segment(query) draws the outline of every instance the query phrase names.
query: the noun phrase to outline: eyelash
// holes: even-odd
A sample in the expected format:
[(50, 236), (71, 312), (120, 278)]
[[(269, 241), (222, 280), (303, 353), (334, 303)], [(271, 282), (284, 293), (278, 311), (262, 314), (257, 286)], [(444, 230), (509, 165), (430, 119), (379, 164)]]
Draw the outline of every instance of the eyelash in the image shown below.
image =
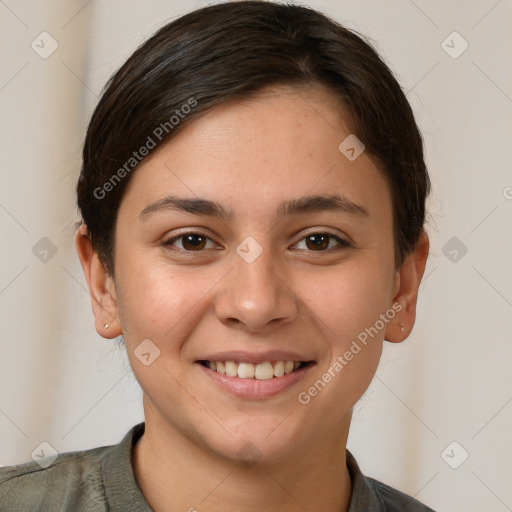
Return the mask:
[[(354, 248), (353, 244), (329, 232), (317, 231), (319, 232), (310, 232), (298, 241), (296, 245), (309, 237), (316, 235), (324, 235), (338, 242), (337, 246), (322, 250), (315, 251), (305, 249), (309, 252), (329, 253), (347, 248)], [(174, 242), (183, 238), (189, 235), (196, 235), (205, 238), (209, 241), (214, 242), (211, 238), (203, 234), (203, 233), (191, 231), (192, 232), (186, 232), (168, 239), (162, 244), (167, 247), (172, 247)], [(205, 248), (197, 251), (179, 248), (175, 248), (171, 250), (174, 250), (191, 253), (198, 252), (204, 252)]]

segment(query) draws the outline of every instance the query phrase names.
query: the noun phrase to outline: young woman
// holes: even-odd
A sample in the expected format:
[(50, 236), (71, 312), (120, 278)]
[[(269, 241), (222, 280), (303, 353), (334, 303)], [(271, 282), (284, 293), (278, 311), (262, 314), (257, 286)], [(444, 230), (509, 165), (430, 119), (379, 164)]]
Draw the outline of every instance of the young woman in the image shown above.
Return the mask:
[(83, 165), (77, 189), (83, 223), (76, 233), (76, 246), (90, 291), (97, 332), (107, 339), (122, 336), (134, 374), (143, 390), (145, 422), (133, 427), (118, 445), (62, 454), (48, 465), (34, 462), (0, 469), (0, 510), (239, 511), (419, 511), (432, 510), (402, 493), (363, 475), (346, 447), (352, 408), (368, 387), (377, 368), (384, 340), (401, 343), (414, 326), (417, 295), (428, 253), (428, 240), (423, 227), (429, 180), (423, 157), (422, 140), (410, 107), (397, 81), (375, 51), (359, 36), (313, 10), (298, 6), (249, 1), (218, 4), (190, 13), (163, 27), (134, 53), (109, 82), (91, 120), (84, 145)]

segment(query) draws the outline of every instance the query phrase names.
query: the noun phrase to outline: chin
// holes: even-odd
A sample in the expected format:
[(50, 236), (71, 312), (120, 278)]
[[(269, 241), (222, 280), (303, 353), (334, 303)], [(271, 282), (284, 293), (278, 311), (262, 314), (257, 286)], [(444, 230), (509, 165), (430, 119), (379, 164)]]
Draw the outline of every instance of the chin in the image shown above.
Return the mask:
[(226, 434), (222, 439), (213, 439), (207, 442), (211, 449), (219, 455), (233, 462), (239, 462), (248, 467), (259, 466), (276, 463), (294, 457), (297, 452), (297, 441), (296, 436), (291, 435), (290, 424), (281, 430), (279, 426), (284, 417), (280, 418), (265, 418), (261, 421), (254, 415), (243, 419), (243, 424), (236, 425), (232, 423), (225, 428), (233, 435)]

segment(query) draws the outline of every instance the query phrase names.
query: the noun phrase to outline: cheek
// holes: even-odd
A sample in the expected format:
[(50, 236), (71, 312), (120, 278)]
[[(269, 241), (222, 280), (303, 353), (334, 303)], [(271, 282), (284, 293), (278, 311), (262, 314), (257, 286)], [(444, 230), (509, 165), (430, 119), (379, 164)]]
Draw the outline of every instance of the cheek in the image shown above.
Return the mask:
[(303, 281), (302, 296), (320, 331), (327, 349), (325, 358), (320, 362), (321, 382), (312, 382), (312, 397), (315, 393), (322, 394), (321, 400), (333, 416), (352, 407), (371, 382), (381, 356), (386, 323), (381, 317), (389, 308), (391, 273), (374, 264), (363, 267), (358, 265), (357, 269), (348, 265), (322, 278), (316, 277)]
[(389, 306), (391, 274), (378, 269), (375, 265), (369, 265), (365, 268), (347, 265), (339, 267), (334, 271), (320, 275), (300, 276), (300, 290), (298, 294), (317, 319), (319, 324), (332, 340), (341, 350), (349, 339), (354, 339), (358, 334), (374, 324)]
[[(206, 314), (209, 306), (208, 293), (219, 279), (201, 272), (176, 271), (166, 262), (145, 261), (142, 257), (138, 262), (126, 261), (125, 272), (119, 272), (120, 289), (118, 295), (119, 312), (128, 355), (132, 369), (145, 394), (151, 397), (174, 395), (171, 401), (178, 400), (180, 396), (180, 387), (175, 384), (183, 378), (183, 370), (181, 358), (183, 348), (195, 328)], [(147, 367), (139, 356), (146, 352), (150, 352), (150, 360)], [(151, 340), (148, 346), (146, 340)]]
[(217, 272), (195, 270), (183, 268), (177, 269), (161, 258), (152, 258), (141, 256), (128, 258), (120, 265), (118, 298), (119, 312), (127, 345), (133, 345), (148, 337), (161, 349), (170, 350), (179, 348), (179, 343), (174, 344), (171, 340), (182, 340), (192, 325), (197, 322), (198, 314), (204, 314), (204, 309), (208, 303), (208, 292), (213, 289), (220, 277)]

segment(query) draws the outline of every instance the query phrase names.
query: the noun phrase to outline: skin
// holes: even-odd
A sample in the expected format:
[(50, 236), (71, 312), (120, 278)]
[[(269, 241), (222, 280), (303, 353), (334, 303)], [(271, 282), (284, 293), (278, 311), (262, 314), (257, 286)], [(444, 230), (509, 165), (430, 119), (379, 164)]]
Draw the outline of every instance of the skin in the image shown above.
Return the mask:
[[(428, 238), (424, 232), (399, 269), (395, 267), (391, 194), (377, 163), (365, 151), (352, 163), (337, 148), (350, 133), (328, 92), (318, 87), (298, 91), (282, 86), (268, 89), (251, 98), (222, 105), (188, 125), (182, 132), (151, 154), (134, 173), (119, 208), (115, 244), (115, 279), (107, 274), (82, 226), (76, 233), (76, 246), (88, 284), (98, 333), (108, 339), (123, 334), (130, 363), (144, 393), (145, 433), (134, 448), (134, 473), (145, 498), (155, 511), (222, 510), (265, 511), (347, 511), (352, 488), (344, 457), (352, 408), (368, 387), (377, 368), (384, 339), (395, 343), (406, 339), (414, 325), (418, 290), (428, 253)], [(315, 362), (300, 381), (276, 395), (262, 399), (242, 399), (213, 385), (196, 361), (207, 353), (232, 349), (260, 352), (277, 348), (299, 352)], [(306, 406), (296, 398), (322, 376), (347, 349), (360, 332), (373, 325), (394, 303), (402, 308)], [(322, 210), (277, 218), (276, 209), (280, 202), (305, 196), (339, 194), (366, 209), (368, 215)], [(217, 202), (234, 213), (230, 220), (172, 210), (156, 212), (141, 221), (140, 214), (147, 206), (169, 195), (191, 198), (198, 196)], [(248, 235), (255, 239), (264, 252), (249, 264), (235, 250)], [(161, 355), (146, 367), (133, 352), (147, 338), (159, 348)], [(196, 251), (181, 238), (166, 246), (167, 239), (193, 231), (208, 237), (205, 247)], [(306, 236), (326, 232), (352, 243), (350, 248), (329, 237), (327, 248), (316, 248)], [(257, 461), (252, 467), (242, 462), (238, 452), (250, 442)]]

